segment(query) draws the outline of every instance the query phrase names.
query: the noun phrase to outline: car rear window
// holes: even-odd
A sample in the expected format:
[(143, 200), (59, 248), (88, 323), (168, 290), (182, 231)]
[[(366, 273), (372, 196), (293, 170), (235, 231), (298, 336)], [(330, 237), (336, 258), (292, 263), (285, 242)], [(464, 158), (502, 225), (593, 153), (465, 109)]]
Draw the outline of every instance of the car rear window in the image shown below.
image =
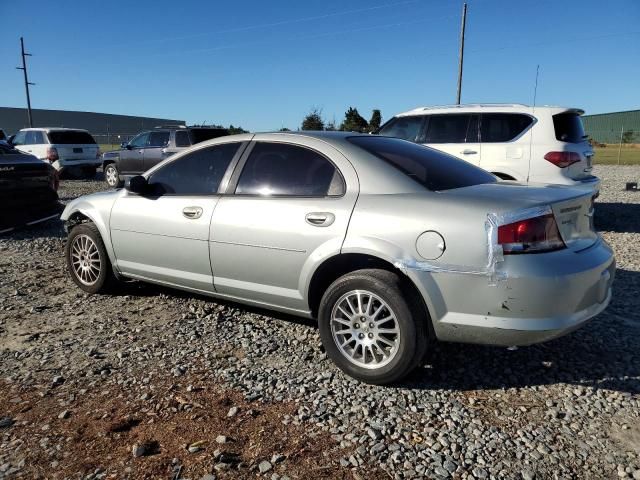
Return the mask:
[(70, 130), (68, 131), (50, 131), (48, 134), (49, 140), (51, 144), (96, 144), (96, 142), (92, 136), (88, 132), (80, 131), (76, 131)]
[(219, 128), (195, 128), (190, 130), (191, 135), (192, 143), (195, 144), (208, 140), (228, 135), (229, 134), (228, 130)]
[(583, 141), (588, 137), (585, 134), (581, 118), (577, 113), (571, 112), (558, 114), (553, 116), (553, 120), (556, 139), (560, 141), (571, 143), (579, 143)]
[(488, 183), (494, 183), (498, 180), (491, 174), (464, 161), (425, 146), (389, 137), (367, 136), (348, 137), (348, 141), (390, 164), (429, 190), (434, 191), (440, 191)]

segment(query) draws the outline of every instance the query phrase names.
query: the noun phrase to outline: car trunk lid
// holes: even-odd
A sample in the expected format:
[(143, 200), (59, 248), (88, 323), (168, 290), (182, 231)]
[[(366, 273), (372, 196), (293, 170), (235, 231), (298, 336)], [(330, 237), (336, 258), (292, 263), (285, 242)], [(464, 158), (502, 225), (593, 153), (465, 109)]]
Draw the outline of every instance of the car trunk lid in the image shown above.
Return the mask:
[(98, 156), (98, 152), (99, 148), (92, 136), (88, 132), (79, 130), (53, 130), (48, 132), (50, 147), (56, 148), (59, 158), (63, 160), (84, 160), (88, 159), (95, 160)]

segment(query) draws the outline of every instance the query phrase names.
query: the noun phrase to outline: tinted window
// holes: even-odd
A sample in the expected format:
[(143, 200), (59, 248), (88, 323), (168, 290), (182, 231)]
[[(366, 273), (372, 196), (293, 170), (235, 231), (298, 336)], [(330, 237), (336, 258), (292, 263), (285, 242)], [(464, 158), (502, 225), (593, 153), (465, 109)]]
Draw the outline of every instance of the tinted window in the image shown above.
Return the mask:
[(149, 178), (149, 183), (154, 193), (158, 195), (168, 194), (183, 195), (208, 195), (217, 193), (219, 185), (231, 161), (239, 148), (240, 143), (228, 143), (198, 150), (167, 164), (152, 174)]
[(471, 117), (469, 114), (452, 114), (448, 115), (433, 115), (429, 116), (428, 128), (425, 143), (464, 143), (465, 141)]
[(316, 152), (299, 146), (274, 143), (257, 143), (253, 149), (242, 171), (236, 190), (236, 194), (269, 195), (312, 196), (338, 196), (343, 194), (345, 190), (344, 182), (340, 174), (332, 163), (323, 156)]
[(403, 141), (397, 139), (371, 136), (371, 137), (363, 136), (359, 137), (349, 137), (349, 141), (392, 165), (429, 190), (438, 191), (464, 187), (479, 184), (496, 182), (496, 178), (487, 172), (464, 161), (430, 148), (420, 145)]
[(483, 114), (481, 124), (481, 141), (486, 143), (499, 142), (507, 142), (512, 140), (519, 136), (526, 129), (531, 125), (533, 119), (527, 115), (517, 114), (508, 114), (496, 113), (494, 114)]
[(41, 132), (33, 131), (27, 131), (26, 134), (25, 145), (32, 145), (41, 143), (45, 143), (43, 142), (39, 142), (39, 138), (41, 140), (42, 136), (37, 134)]
[(148, 145), (150, 147), (162, 147), (166, 146), (169, 142), (170, 133), (166, 131), (159, 132), (151, 132), (149, 136)]
[(191, 145), (188, 132), (186, 131), (176, 131), (175, 134), (175, 141), (176, 147), (187, 147)]
[(572, 143), (578, 143), (584, 141), (587, 137), (585, 134), (581, 118), (577, 113), (564, 113), (553, 116), (554, 127), (556, 139), (560, 141)]
[(12, 141), (13, 145), (23, 145), (25, 142), (26, 137), (26, 133), (25, 131), (21, 131), (17, 133)]
[(190, 130), (192, 140), (194, 144), (202, 142), (206, 140), (217, 138), (223, 136), (230, 134), (227, 129), (219, 128), (194, 128)]
[(76, 131), (71, 130), (67, 131), (52, 131), (48, 133), (50, 143), (55, 144), (96, 144), (94, 139), (88, 132), (80, 131)]
[(149, 133), (144, 133), (135, 137), (129, 144), (131, 146), (135, 148), (143, 148), (146, 146), (149, 135)]
[(384, 136), (400, 138), (405, 140), (416, 141), (421, 129), (424, 120), (424, 116), (410, 116), (406, 117), (397, 117), (391, 120), (380, 129), (379, 134)]

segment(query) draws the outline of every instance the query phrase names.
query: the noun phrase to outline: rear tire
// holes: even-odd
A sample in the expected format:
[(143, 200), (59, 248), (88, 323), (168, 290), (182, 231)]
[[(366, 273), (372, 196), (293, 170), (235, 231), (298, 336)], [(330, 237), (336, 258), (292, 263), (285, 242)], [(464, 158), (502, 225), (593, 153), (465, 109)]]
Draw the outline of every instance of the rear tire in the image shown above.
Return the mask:
[(74, 283), (84, 291), (91, 294), (111, 292), (115, 290), (119, 283), (113, 272), (111, 263), (97, 227), (92, 223), (84, 223), (74, 227), (69, 234), (65, 248), (65, 257), (68, 271)]
[(320, 335), (327, 354), (342, 371), (359, 380), (373, 384), (390, 384), (400, 380), (416, 367), (422, 359), (427, 348), (426, 313), (424, 309), (400, 276), (392, 272), (376, 269), (363, 269), (344, 275), (331, 284), (324, 294), (320, 303), (318, 319)]
[(115, 163), (110, 163), (104, 167), (104, 175), (105, 181), (109, 187), (113, 188), (117, 188), (122, 187), (123, 183), (120, 179), (119, 175), (119, 171)]

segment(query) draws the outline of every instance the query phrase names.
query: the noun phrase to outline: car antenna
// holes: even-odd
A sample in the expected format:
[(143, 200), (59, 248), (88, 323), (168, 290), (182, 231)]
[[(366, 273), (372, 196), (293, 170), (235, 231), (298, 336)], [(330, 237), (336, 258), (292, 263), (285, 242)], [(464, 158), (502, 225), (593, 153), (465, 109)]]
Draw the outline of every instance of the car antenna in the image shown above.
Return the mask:
[[(536, 73), (534, 87), (533, 104), (532, 113), (535, 117), (535, 111), (537, 96), (537, 91), (540, 65), (538, 64), (536, 68)], [(530, 135), (530, 145), (529, 160), (529, 164), (527, 174), (527, 182), (529, 182), (531, 165), (532, 149), (534, 131), (532, 128)]]

